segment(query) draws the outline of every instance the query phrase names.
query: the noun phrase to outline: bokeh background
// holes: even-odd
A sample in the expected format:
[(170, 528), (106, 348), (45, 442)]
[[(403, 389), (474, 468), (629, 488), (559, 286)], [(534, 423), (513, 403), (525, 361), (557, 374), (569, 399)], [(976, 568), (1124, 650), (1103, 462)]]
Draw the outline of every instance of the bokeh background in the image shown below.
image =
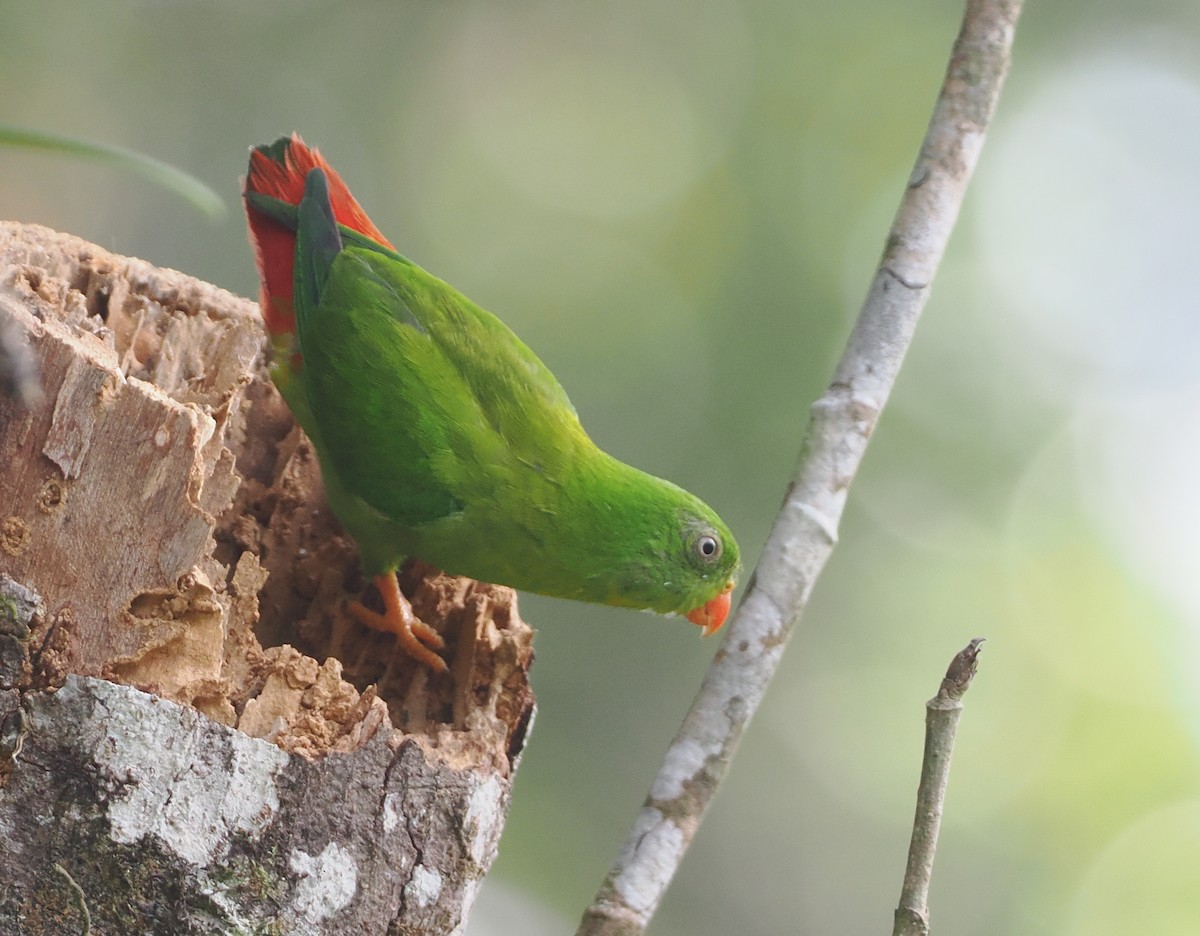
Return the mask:
[[(850, 499), (841, 539), (767, 700), (652, 931), (658, 935), (887, 933), (903, 867), (922, 740), (923, 705), (953, 653), (975, 634), (989, 637), (962, 722), (932, 896), (935, 930), (960, 936), (1178, 934), (1200, 931), (1200, 316), (1196, 262), (1200, 200), (1200, 6), (1189, 0), (1030, 2), (1002, 107), (907, 366)], [(931, 108), (962, 8), (953, 0), (498, 2), (22, 2), (0, 1), (0, 121), (132, 147), (186, 168), (225, 195), (230, 213), (215, 224), (171, 194), (105, 166), (0, 148), (0, 217), (43, 223), (254, 296), (257, 287), (236, 198), (248, 146), (296, 128), (326, 153), (400, 249), (503, 317), (558, 373), (595, 438), (613, 453), (697, 491), (725, 514), (753, 567), (793, 464), (808, 405), (822, 390), (862, 297)], [(534, 679), (541, 706), (499, 858), (469, 927), (469, 936), (569, 933), (615, 853), (716, 645), (677, 620), (527, 597), (522, 611), (539, 629)]]

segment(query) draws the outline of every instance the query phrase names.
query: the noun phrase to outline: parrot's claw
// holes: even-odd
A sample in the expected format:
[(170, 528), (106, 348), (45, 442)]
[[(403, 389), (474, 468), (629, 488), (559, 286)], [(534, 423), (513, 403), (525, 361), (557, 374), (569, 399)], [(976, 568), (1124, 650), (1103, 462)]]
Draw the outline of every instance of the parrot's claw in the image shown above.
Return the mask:
[(386, 613), (380, 614), (355, 601), (348, 604), (348, 610), (361, 622), (371, 628), (395, 634), (402, 648), (410, 655), (436, 672), (445, 672), (448, 668), (445, 660), (433, 651), (444, 647), (444, 640), (437, 631), (416, 617), (408, 600), (401, 593), (394, 572), (375, 577), (374, 582), (384, 601)]

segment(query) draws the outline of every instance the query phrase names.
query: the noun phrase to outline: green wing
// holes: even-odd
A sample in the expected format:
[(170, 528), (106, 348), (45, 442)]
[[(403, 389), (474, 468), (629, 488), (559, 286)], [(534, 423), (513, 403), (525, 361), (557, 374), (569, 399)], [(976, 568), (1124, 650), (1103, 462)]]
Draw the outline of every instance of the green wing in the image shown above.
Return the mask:
[(304, 202), (329, 196), (310, 187), (298, 213), (296, 280), (297, 331), (302, 360), (301, 380), (323, 456), (346, 491), (403, 526), (413, 527), (452, 515), (476, 501), (514, 500), (514, 480), (535, 473), (551, 480), (579, 442), (589, 444), (565, 392), (542, 362), (500, 321), (430, 274), (390, 251), (333, 223), (331, 212), (307, 209)]

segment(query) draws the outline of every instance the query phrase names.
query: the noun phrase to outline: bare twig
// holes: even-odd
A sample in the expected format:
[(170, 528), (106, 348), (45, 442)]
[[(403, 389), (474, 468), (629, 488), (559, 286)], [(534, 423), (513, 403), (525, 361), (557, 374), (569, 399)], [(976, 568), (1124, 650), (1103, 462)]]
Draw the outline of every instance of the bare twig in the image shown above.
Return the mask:
[(754, 576), (701, 688), (670, 747), (630, 833), (580, 925), (577, 936), (631, 936), (644, 932), (685, 852), (782, 655), (784, 645), (806, 605), (813, 584), (833, 548), (847, 493), (910, 343), (979, 154), (1007, 70), (1021, 0), (970, 0), (922, 148), (887, 240), (878, 270), (827, 392), (814, 404), (794, 476)]
[(974, 675), (983, 638), (975, 638), (952, 660), (937, 695), (926, 703), (926, 735), (913, 829), (899, 907), (895, 910), (893, 936), (925, 936), (929, 933), (928, 894), (957, 726), (963, 708), (961, 699)]

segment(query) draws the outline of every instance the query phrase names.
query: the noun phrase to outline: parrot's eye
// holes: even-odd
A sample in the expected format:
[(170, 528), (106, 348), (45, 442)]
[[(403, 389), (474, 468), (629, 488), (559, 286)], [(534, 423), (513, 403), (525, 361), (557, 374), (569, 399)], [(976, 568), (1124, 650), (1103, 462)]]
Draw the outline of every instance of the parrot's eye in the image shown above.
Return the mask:
[(713, 561), (719, 558), (722, 552), (722, 547), (720, 539), (712, 535), (703, 535), (696, 540), (695, 545), (695, 549), (697, 554), (702, 560)]

